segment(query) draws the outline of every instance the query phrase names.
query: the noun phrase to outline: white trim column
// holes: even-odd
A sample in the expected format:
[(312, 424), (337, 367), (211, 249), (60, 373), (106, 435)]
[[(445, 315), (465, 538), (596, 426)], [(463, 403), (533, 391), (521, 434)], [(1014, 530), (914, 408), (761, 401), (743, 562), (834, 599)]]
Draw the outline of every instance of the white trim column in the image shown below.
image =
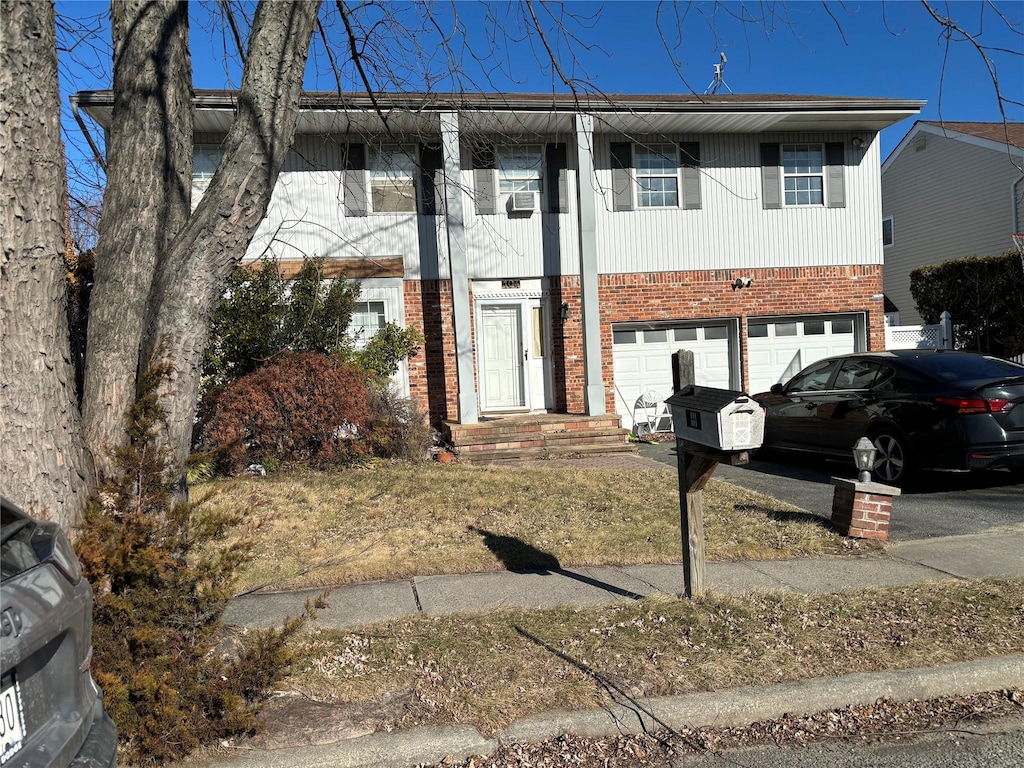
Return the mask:
[(605, 394), (602, 373), (602, 359), (599, 306), (596, 222), (597, 198), (594, 164), (593, 119), (591, 115), (575, 114), (578, 179), (577, 187), (579, 226), (581, 300), (585, 389), (584, 396), (586, 415), (602, 415), (606, 413)]
[(478, 403), (475, 387), (467, 254), (461, 182), (459, 131), (459, 115), (454, 112), (440, 113), (440, 124), (444, 170), (445, 222), (452, 288), (453, 317), (456, 347), (458, 394), (458, 421), (463, 424), (476, 424), (479, 419)]

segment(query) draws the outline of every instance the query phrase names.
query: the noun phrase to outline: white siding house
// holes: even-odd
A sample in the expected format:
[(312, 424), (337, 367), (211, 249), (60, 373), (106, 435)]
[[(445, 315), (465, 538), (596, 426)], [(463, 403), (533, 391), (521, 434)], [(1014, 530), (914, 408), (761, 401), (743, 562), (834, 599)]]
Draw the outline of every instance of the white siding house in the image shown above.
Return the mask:
[[(404, 374), (407, 391), (429, 411), (432, 422), (474, 423), (487, 416), (513, 413), (620, 414), (628, 427), (636, 400), (647, 391), (671, 395), (670, 354), (680, 348), (694, 350), (697, 384), (760, 392), (825, 354), (884, 347), (879, 131), (919, 112), (922, 101), (777, 95), (621, 96), (598, 100), (548, 94), (420, 95), (311, 94), (302, 107), (296, 140), (247, 258), (273, 253), (283, 262), (320, 255), (364, 282), (365, 316), (415, 325), (427, 340)], [(218, 143), (233, 119), (234, 93), (196, 93), (196, 194), (216, 167)], [(101, 124), (110, 119), (110, 94), (92, 92), (78, 95), (80, 106)]]

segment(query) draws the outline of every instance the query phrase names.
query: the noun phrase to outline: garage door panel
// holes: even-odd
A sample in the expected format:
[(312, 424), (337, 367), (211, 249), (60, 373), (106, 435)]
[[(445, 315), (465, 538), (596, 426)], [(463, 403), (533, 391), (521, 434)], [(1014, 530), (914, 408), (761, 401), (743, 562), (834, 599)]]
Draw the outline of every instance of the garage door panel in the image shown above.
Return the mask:
[(617, 409), (623, 418), (623, 426), (632, 429), (634, 404), (640, 396), (652, 390), (664, 399), (671, 395), (673, 383), (671, 357), (674, 352), (685, 349), (693, 352), (696, 383), (703, 386), (728, 388), (730, 379), (730, 359), (728, 339), (694, 340), (674, 341), (670, 332), (668, 342), (621, 344), (613, 345), (613, 368), (615, 381)]
[[(806, 366), (822, 358), (856, 351), (855, 335), (851, 333), (836, 333), (832, 331), (833, 322), (824, 322), (824, 333), (814, 332), (804, 336), (805, 320), (786, 318), (777, 320), (767, 319), (751, 319), (748, 325), (763, 324), (767, 326), (767, 336), (748, 337), (748, 379), (750, 392), (754, 394), (768, 390), (774, 383), (784, 383)], [(805, 322), (817, 331), (822, 330), (822, 321), (838, 320), (840, 328), (851, 327), (850, 316), (815, 318)], [(796, 335), (791, 335), (795, 324)], [(777, 331), (786, 335), (777, 335)]]

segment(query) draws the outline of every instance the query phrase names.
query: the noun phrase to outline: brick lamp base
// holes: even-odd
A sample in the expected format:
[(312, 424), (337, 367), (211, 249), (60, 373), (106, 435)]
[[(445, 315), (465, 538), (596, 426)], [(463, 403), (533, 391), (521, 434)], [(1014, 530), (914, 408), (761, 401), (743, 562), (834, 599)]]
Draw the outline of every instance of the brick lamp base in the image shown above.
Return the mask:
[(835, 487), (832, 511), (832, 522), (843, 536), (859, 538), (887, 540), (892, 509), (893, 498), (901, 493), (899, 488), (873, 482), (866, 482), (832, 477), (832, 482)]

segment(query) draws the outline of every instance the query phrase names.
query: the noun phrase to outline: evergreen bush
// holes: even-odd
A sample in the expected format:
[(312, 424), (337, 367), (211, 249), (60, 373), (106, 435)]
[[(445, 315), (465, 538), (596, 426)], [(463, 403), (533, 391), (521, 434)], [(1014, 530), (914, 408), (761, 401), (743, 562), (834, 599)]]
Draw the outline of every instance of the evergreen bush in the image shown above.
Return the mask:
[(122, 762), (139, 765), (159, 764), (182, 759), (198, 746), (258, 729), (261, 703), (287, 670), (292, 657), (287, 643), (318, 606), (307, 606), (306, 614), (277, 628), (245, 634), (235, 652), (227, 655), (217, 649), (223, 637), (221, 618), (231, 591), (235, 572), (250, 551), (246, 542), (226, 543), (227, 531), (241, 521), (235, 516), (202, 512), (195, 504), (174, 502), (172, 479), (178, 476), (156, 438), (164, 425), (154, 388), (170, 369), (166, 366), (152, 369), (141, 379), (142, 390), (130, 413), (130, 443), (114, 455), (120, 472), (88, 506), (74, 543), (85, 575), (93, 586), (94, 597), (92, 670), (105, 695), (105, 706), (118, 726)]
[(266, 260), (239, 267), (230, 277), (225, 295), (213, 316), (209, 343), (204, 360), (204, 388), (208, 390), (245, 376), (285, 352), (306, 351), (347, 359), (353, 351), (348, 329), (360, 290), (359, 285), (342, 277), (331, 280), (323, 278), (323, 259), (307, 257), (294, 281), (282, 278), (277, 260)]
[(1024, 267), (1019, 252), (1010, 251), (999, 256), (976, 256), (948, 260), (938, 265), (920, 267), (912, 271), (910, 289), (918, 310), (926, 323), (937, 324), (943, 311), (950, 311), (955, 329), (957, 347), (991, 354), (1005, 358), (1024, 352)]

